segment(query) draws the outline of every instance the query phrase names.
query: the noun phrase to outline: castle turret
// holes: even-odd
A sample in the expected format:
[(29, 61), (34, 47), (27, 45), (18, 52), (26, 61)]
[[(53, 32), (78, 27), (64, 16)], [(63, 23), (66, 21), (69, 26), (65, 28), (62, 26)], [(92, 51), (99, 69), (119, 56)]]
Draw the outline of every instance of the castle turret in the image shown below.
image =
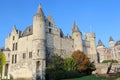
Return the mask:
[(46, 49), (45, 44), (45, 38), (46, 40), (45, 33), (46, 33), (45, 30), (45, 18), (44, 14), (42, 10), (42, 7), (39, 5), (36, 15), (34, 16), (33, 25), (33, 48), (34, 58), (36, 62), (35, 61), (36, 65), (35, 63), (36, 67), (36, 74), (40, 74), (42, 75), (38, 75), (36, 76), (41, 76), (42, 80), (44, 80), (43, 77), (44, 79), (45, 67), (46, 63), (45, 60), (46, 56), (45, 47)]
[(45, 18), (44, 14), (42, 10), (42, 7), (39, 5), (36, 15), (34, 16), (33, 27), (33, 32), (34, 38), (45, 40)]
[(82, 34), (79, 29), (75, 22), (74, 22), (72, 30), (72, 37), (74, 40), (74, 49), (77, 50), (83, 51), (83, 45), (82, 38)]
[(110, 35), (109, 44), (110, 48), (113, 48), (115, 44), (113, 39)]
[(86, 41), (89, 41), (90, 45), (90, 52), (87, 54), (91, 56), (91, 61), (93, 61), (97, 62), (97, 55), (96, 44), (96, 40), (95, 33), (86, 33)]
[(101, 40), (99, 40), (98, 43), (97, 48), (104, 48), (105, 47)]

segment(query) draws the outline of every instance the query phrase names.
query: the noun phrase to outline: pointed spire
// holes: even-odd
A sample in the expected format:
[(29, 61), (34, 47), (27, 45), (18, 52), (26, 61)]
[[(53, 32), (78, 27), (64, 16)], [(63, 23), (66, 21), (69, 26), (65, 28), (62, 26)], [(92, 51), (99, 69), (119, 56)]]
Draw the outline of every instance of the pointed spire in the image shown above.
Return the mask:
[(39, 4), (38, 9), (35, 16), (41, 17), (41, 21), (42, 19), (44, 22), (45, 18), (44, 13), (43, 12), (41, 4), (40, 6)]
[(44, 13), (43, 12), (41, 4), (40, 6), (39, 4), (38, 9), (36, 14), (38, 14), (44, 17)]
[(42, 6), (39, 4), (38, 8), (37, 13), (41, 13), (42, 9)]
[(114, 41), (111, 35), (110, 37), (109, 42), (112, 41)]
[(16, 30), (16, 25), (13, 25), (13, 30)]
[(73, 24), (72, 32), (80, 32), (80, 31), (77, 25), (76, 24), (75, 20)]
[(104, 46), (104, 45), (100, 39), (98, 42), (98, 45), (96, 46)]

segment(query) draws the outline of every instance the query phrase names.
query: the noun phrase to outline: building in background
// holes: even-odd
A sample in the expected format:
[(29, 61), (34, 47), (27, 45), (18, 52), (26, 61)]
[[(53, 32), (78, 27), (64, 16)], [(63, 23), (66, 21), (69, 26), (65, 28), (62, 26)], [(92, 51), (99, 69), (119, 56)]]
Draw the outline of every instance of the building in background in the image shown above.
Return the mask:
[(104, 60), (113, 60), (111, 59), (120, 61), (120, 41), (117, 41), (116, 44), (112, 37), (110, 37), (109, 42), (109, 48), (105, 47), (101, 40), (98, 41), (97, 49), (98, 57), (98, 61), (101, 62)]

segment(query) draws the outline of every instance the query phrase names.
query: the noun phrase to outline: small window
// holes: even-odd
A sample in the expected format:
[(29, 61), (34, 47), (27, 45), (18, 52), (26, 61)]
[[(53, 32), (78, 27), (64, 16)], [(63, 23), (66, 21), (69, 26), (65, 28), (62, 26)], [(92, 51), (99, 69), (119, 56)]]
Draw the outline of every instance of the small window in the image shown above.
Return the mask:
[(15, 50), (17, 50), (17, 48), (18, 44), (16, 42)]
[(39, 52), (41, 51), (37, 50), (37, 56), (39, 56)]
[(26, 53), (23, 53), (23, 59), (27, 58), (26, 57)]
[(29, 52), (29, 58), (32, 58), (32, 52)]
[(15, 55), (15, 63), (17, 63), (17, 55)]
[(14, 55), (12, 55), (12, 65), (14, 62)]
[(52, 33), (52, 29), (49, 28), (49, 33)]
[(51, 26), (51, 22), (49, 22), (49, 26)]
[(13, 36), (13, 40), (15, 40), (15, 36)]
[(15, 44), (13, 43), (12, 51), (13, 50), (14, 51)]
[(29, 29), (29, 33), (31, 31), (30, 27)]

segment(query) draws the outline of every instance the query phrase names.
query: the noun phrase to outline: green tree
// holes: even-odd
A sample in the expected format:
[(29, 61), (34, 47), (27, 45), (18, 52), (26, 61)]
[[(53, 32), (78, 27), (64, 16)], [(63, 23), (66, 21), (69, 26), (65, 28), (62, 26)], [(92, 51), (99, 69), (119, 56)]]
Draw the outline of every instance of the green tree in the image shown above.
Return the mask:
[(0, 53), (0, 74), (2, 77), (2, 73), (3, 67), (6, 63), (6, 58), (4, 53)]
[(72, 58), (67, 58), (65, 59), (64, 60), (64, 70), (69, 71), (73, 71), (77, 70), (77, 65), (74, 59)]
[(63, 67), (64, 61), (62, 57), (57, 54), (54, 54), (51, 58), (50, 64), (47, 66), (50, 67), (54, 70), (59, 70), (63, 69)]
[(87, 74), (91, 74), (93, 73), (91, 72), (96, 70), (94, 63), (95, 62), (90, 62), (92, 63), (89, 63), (87, 70), (86, 69)]

